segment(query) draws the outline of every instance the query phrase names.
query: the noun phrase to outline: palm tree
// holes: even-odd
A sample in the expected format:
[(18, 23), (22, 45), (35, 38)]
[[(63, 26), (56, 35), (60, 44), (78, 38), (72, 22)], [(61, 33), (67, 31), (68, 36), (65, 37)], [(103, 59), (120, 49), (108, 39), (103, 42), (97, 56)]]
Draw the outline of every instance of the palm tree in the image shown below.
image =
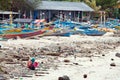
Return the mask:
[(104, 10), (108, 8), (113, 8), (113, 6), (115, 6), (119, 0), (95, 0), (97, 1), (97, 5), (102, 5), (102, 9)]
[[(118, 9), (115, 9), (116, 4), (117, 6), (118, 1), (120, 1), (120, 0), (97, 0), (97, 4), (100, 5), (102, 5), (101, 9), (104, 10), (108, 13), (108, 17), (115, 17), (117, 13), (115, 12), (118, 12)], [(114, 13), (115, 13), (115, 14), (114, 15)]]
[(96, 0), (85, 0), (86, 5), (87, 4), (96, 11), (99, 11), (101, 8), (101, 6), (97, 6), (96, 4)]
[(41, 0), (25, 0), (23, 1), (31, 7), (29, 8), (35, 9), (41, 2)]

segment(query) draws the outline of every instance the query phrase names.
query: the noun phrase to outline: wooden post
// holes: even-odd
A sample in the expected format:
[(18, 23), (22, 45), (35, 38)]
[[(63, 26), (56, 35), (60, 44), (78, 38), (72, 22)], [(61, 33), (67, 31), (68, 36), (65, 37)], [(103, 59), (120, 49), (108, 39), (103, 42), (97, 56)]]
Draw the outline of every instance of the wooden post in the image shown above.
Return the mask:
[(78, 21), (79, 23), (79, 19), (80, 15), (79, 17), (80, 13), (78, 10)]
[(40, 11), (40, 19), (42, 19), (42, 11)]
[(62, 16), (62, 11), (60, 11), (60, 19), (61, 21), (63, 17)]
[(50, 9), (48, 13), (49, 15), (49, 23), (51, 21), (50, 17), (51, 19), (51, 13)]
[(76, 21), (75, 12), (74, 10), (74, 16), (73, 20)]
[(32, 19), (32, 11), (30, 9), (30, 19)]
[(105, 20), (106, 14), (105, 16), (105, 11), (103, 12), (104, 18), (104, 28), (105, 26), (105, 22), (106, 18)]
[(71, 16), (72, 16), (70, 11), (69, 14), (69, 18), (71, 22)]
[(100, 11), (101, 21), (101, 25), (102, 23), (102, 11)]
[(81, 10), (81, 21), (83, 21), (83, 12)]
[(19, 16), (18, 14), (20, 20), (20, 10), (18, 10)]
[(4, 14), (2, 14), (3, 19), (4, 21)]
[(11, 13), (9, 16), (10, 20), (10, 24), (12, 24), (12, 10)]

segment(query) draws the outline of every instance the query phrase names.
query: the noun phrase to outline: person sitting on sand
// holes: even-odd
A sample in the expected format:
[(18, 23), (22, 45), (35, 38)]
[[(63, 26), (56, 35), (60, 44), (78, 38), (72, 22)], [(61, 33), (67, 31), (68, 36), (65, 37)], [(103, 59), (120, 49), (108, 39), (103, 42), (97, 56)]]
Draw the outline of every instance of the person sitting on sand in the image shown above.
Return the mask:
[(27, 67), (32, 70), (36, 70), (34, 69), (38, 66), (38, 62), (35, 62), (35, 58), (33, 58), (27, 62)]

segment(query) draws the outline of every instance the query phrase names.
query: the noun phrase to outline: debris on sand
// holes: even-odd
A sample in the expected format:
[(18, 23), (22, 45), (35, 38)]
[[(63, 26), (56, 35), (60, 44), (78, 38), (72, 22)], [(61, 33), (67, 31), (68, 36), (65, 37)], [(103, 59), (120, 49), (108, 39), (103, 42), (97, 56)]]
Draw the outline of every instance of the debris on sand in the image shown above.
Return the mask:
[(109, 65), (115, 67), (117, 65), (114, 63), (112, 63)]
[(87, 74), (85, 74), (84, 73), (83, 78), (87, 78)]
[[(70, 65), (75, 66), (76, 69), (79, 65), (82, 65), (84, 68), (84, 65), (88, 66), (86, 65), (88, 64), (81, 64), (86, 61), (84, 61), (79, 63), (79, 59), (82, 58), (86, 58), (88, 59), (88, 63), (93, 64), (97, 61), (94, 58), (108, 57), (107, 55), (110, 51), (114, 50), (118, 47), (120, 46), (120, 42), (119, 44), (120, 38), (118, 37), (97, 37), (93, 38), (93, 37), (80, 36), (74, 37), (73, 36), (68, 38), (64, 37), (44, 37), (39, 39), (41, 40), (18, 40), (20, 39), (6, 42), (2, 42), (2, 46), (3, 45), (5, 46), (0, 49), (0, 52), (0, 72), (9, 76), (6, 77), (10, 78), (24, 76), (24, 77), (27, 76), (32, 77), (33, 73), (34, 74), (37, 76), (44, 76), (48, 74), (50, 74), (50, 72), (48, 72), (50, 69), (59, 70), (61, 66), (70, 66)], [(32, 71), (28, 69), (26, 64), (27, 62), (31, 57), (34, 57), (39, 61), (40, 65), (34, 70), (36, 71)], [(108, 66), (116, 66), (116, 64), (114, 63), (109, 63)], [(117, 60), (115, 59), (117, 58), (112, 57), (111, 60), (112, 62)], [(116, 53), (116, 55), (114, 56), (120, 57), (120, 53)], [(84, 73), (83, 78), (87, 78), (88, 77), (86, 73), (85, 75)], [(69, 65), (64, 65), (67, 64), (68, 64), (69, 62)], [(1, 66), (5, 66), (3, 67), (1, 67)], [(70, 60), (69, 58), (70, 56)], [(43, 71), (45, 72), (42, 72)], [(30, 73), (32, 74), (29, 74)]]
[(116, 53), (115, 56), (120, 58), (120, 53)]
[(70, 80), (70, 78), (66, 75), (65, 75), (61, 77), (58, 77), (58, 80)]

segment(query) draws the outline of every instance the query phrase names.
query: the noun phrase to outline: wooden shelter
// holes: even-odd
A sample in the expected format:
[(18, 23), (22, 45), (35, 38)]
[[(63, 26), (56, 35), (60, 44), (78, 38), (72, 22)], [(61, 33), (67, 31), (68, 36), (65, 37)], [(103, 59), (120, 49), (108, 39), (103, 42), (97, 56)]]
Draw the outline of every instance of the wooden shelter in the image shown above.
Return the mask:
[(48, 21), (50, 21), (56, 19), (66, 20), (79, 21), (83, 19), (83, 12), (86, 12), (89, 16), (90, 12), (93, 12), (94, 10), (86, 4), (82, 2), (73, 2), (59, 1), (40, 1), (42, 2), (38, 5), (39, 6), (35, 8), (34, 15), (34, 19), (43, 19), (43, 18), (47, 20)]

